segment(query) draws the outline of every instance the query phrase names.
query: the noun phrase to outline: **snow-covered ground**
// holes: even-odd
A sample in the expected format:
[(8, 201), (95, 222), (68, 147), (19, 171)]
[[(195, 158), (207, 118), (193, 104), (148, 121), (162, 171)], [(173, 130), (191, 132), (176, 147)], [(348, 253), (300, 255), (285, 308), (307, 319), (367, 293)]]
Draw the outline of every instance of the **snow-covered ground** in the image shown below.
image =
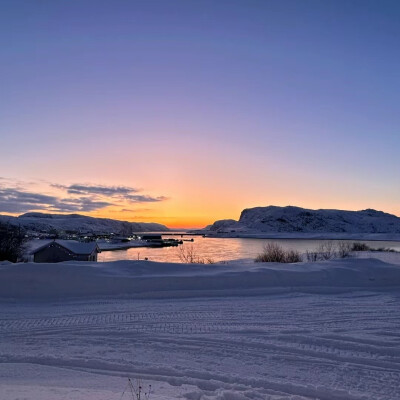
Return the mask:
[[(243, 262), (212, 265), (190, 265), (127, 261), (110, 263), (0, 264), (0, 399), (59, 400), (119, 400), (126, 386), (128, 377), (135, 378), (142, 377), (145, 389), (150, 383), (154, 391), (149, 399), (224, 400), (267, 399), (274, 400), (378, 400), (395, 400), (400, 398), (400, 268), (399, 255), (390, 253), (385, 261), (369, 258), (338, 260), (323, 263), (284, 265)], [(126, 392), (122, 399), (131, 399)], [(381, 257), (381, 253), (368, 256)]]

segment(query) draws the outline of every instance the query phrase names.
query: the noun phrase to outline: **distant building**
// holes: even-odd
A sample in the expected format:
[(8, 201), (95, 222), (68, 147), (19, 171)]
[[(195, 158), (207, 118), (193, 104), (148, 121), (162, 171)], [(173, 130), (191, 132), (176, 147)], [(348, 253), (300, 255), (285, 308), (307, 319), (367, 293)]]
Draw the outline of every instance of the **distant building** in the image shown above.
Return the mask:
[(161, 241), (162, 239), (162, 235), (153, 234), (149, 234), (147, 235), (142, 235), (141, 238), (142, 240), (151, 241)]
[(34, 262), (47, 263), (54, 263), (66, 261), (97, 261), (97, 255), (100, 251), (100, 250), (96, 242), (85, 243), (72, 240), (50, 240), (30, 252)]

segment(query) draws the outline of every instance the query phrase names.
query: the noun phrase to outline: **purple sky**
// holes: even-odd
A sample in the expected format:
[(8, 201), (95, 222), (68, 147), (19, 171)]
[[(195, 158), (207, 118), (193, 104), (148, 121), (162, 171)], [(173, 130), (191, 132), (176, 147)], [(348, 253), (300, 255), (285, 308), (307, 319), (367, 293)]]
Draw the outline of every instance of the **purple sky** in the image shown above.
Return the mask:
[(37, 1), (0, 0), (0, 133), (1, 141), (0, 180), (0, 213), (7, 212), (7, 202), (13, 201), (15, 213), (31, 209), (10, 195), (10, 190), (56, 197), (59, 205), (63, 199), (78, 203), (79, 195), (55, 187), (76, 185), (135, 188), (142, 197), (118, 199), (106, 192), (89, 194), (97, 205), (89, 210), (91, 214), (130, 219), (155, 220), (173, 226), (203, 225), (219, 218), (237, 218), (242, 208), (254, 206), (290, 204), (313, 208), (376, 208), (400, 215), (400, 45), (400, 4), (395, 1), (250, 1), (117, 1)]

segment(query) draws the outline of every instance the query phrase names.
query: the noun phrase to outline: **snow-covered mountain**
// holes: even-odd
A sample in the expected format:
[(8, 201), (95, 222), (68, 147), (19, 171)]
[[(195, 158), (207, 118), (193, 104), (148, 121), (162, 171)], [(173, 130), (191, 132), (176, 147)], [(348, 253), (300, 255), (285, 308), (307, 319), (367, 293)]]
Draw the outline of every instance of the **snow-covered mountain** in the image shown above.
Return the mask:
[(48, 232), (52, 230), (63, 231), (72, 231), (82, 233), (108, 234), (113, 233), (128, 235), (136, 232), (153, 231), (168, 231), (169, 229), (163, 225), (155, 223), (141, 223), (122, 221), (105, 218), (97, 218), (76, 214), (70, 214), (66, 215), (60, 214), (50, 214), (33, 212), (35, 213), (28, 213), (15, 217), (0, 215), (0, 222), (7, 222), (14, 225), (18, 225), (30, 231), (44, 232)]
[(400, 218), (394, 215), (371, 209), (359, 211), (354, 211), (334, 210), (326, 209), (314, 210), (291, 206), (283, 207), (270, 206), (266, 207), (259, 207), (242, 210), (239, 221), (231, 220), (223, 220), (217, 221), (206, 230), (218, 233), (230, 233), (234, 232), (251, 233), (359, 233), (373, 234), (377, 233), (392, 234), (400, 234)]

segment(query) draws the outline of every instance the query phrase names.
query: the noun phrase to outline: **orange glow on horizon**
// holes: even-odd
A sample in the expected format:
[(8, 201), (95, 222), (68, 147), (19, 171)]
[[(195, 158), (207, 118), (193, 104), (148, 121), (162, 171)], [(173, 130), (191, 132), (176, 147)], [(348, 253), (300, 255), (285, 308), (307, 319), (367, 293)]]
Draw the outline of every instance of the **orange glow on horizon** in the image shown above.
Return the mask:
[[(284, 207), (290, 205), (312, 209), (332, 208), (344, 210), (350, 210), (357, 211), (368, 208), (374, 208), (378, 210), (398, 216), (400, 215), (400, 209), (393, 210), (389, 209), (383, 210), (378, 207), (372, 207), (368, 206), (362, 207), (352, 206), (346, 203), (341, 207), (326, 206), (319, 204), (312, 205), (281, 203), (264, 204), (263, 203), (250, 205), (239, 209), (226, 209), (226, 213), (219, 213), (210, 211), (206, 216), (201, 208), (201, 212), (194, 210), (192, 214), (166, 213), (168, 215), (156, 215), (155, 213), (147, 211), (140, 215), (115, 209), (105, 209), (92, 212), (76, 212), (75, 214), (84, 215), (97, 218), (107, 218), (129, 222), (158, 223), (164, 225), (173, 230), (188, 229), (200, 229), (214, 223), (215, 221), (223, 219), (231, 219), (238, 220), (241, 212), (244, 208), (261, 207), (272, 205)], [(71, 213), (51, 212), (47, 210), (37, 210), (37, 212), (60, 214), (73, 214)], [(1, 213), (4, 215), (17, 216), (23, 214), (9, 213)]]
[[(174, 175), (170, 170), (165, 176), (159, 177), (167, 170), (157, 171), (156, 177), (150, 175), (138, 183), (138, 187), (149, 188), (149, 191), (140, 189), (136, 200), (136, 192), (132, 193), (133, 201), (126, 197), (103, 193), (92, 195), (86, 193), (84, 199), (106, 203), (95, 211), (76, 211), (66, 212), (52, 211), (51, 204), (49, 206), (30, 210), (38, 212), (60, 214), (78, 214), (101, 218), (107, 218), (131, 222), (160, 223), (171, 229), (191, 229), (202, 228), (222, 219), (238, 220), (243, 209), (273, 205), (283, 207), (289, 205), (312, 209), (360, 210), (370, 208), (396, 215), (400, 215), (400, 209), (392, 203), (389, 196), (383, 197), (377, 192), (368, 195), (368, 188), (363, 192), (358, 192), (358, 198), (353, 193), (353, 185), (340, 186), (340, 191), (326, 180), (322, 181), (322, 189), (316, 193), (304, 189), (304, 179), (290, 175), (285, 179), (267, 179), (265, 184), (261, 185), (262, 179), (255, 173), (240, 177), (239, 171), (235, 171), (235, 181), (228, 186), (225, 174), (218, 177), (218, 173), (213, 173), (213, 180), (208, 180), (202, 174), (212, 175), (213, 169), (204, 168), (196, 171), (183, 169)], [(81, 194), (67, 192), (68, 184), (56, 185), (37, 180), (30, 182), (19, 182), (22, 188), (10, 189), (23, 194), (35, 194), (55, 197), (61, 203), (70, 200), (72, 205), (79, 204), (82, 198)], [(129, 177), (121, 177), (118, 183), (103, 178), (102, 182), (94, 181), (95, 188), (112, 189), (129, 187)], [(3, 178), (3, 187), (12, 186), (13, 180), (6, 182)], [(1, 214), (17, 216), (24, 213), (1, 212)], [(77, 179), (70, 179), (68, 183), (80, 181)], [(140, 198), (142, 191), (145, 196)]]
[(98, 211), (91, 213), (87, 213), (84, 215), (100, 218), (108, 218), (131, 222), (158, 223), (166, 226), (171, 229), (200, 229), (212, 224), (217, 220), (222, 219), (238, 219), (240, 214), (236, 213), (229, 216), (223, 216), (215, 214), (211, 215), (211, 212), (208, 216), (200, 215), (184, 215), (168, 216), (154, 215), (150, 214), (137, 216), (126, 212), (117, 212), (119, 211), (105, 212)]

